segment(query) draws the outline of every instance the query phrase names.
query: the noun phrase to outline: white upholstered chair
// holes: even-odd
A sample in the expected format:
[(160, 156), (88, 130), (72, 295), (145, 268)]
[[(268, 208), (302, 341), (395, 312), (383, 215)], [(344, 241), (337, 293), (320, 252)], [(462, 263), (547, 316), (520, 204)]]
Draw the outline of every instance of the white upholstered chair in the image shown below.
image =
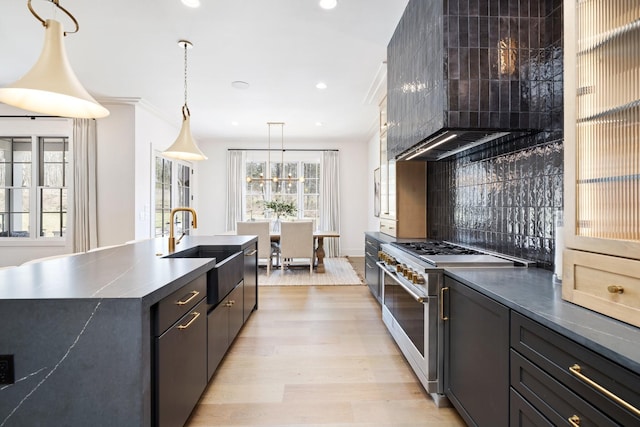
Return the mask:
[(274, 249), (271, 244), (270, 237), (270, 226), (269, 222), (255, 221), (250, 221), (246, 222), (237, 222), (237, 235), (258, 235), (258, 260), (266, 260), (267, 274), (269, 276), (272, 265), (272, 258), (274, 255)]
[(281, 267), (284, 271), (285, 264), (290, 264), (294, 258), (298, 258), (309, 259), (310, 275), (313, 271), (314, 256), (313, 223), (310, 221), (296, 221), (290, 222), (286, 221), (281, 223), (280, 242), (280, 247)]

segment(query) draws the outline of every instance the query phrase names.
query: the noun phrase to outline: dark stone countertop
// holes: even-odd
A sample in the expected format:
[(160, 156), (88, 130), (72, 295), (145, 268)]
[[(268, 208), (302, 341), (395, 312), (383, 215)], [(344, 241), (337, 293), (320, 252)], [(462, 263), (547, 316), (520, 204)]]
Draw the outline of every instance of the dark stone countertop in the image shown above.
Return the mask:
[[(81, 254), (34, 263), (0, 271), (0, 300), (99, 299), (141, 299), (144, 306), (150, 306), (209, 270), (219, 261), (211, 258), (164, 258), (168, 253), (168, 242), (166, 238), (157, 238)], [(250, 236), (221, 235), (217, 236), (185, 236), (177, 247), (176, 253), (197, 246), (215, 246), (217, 250), (232, 251), (241, 250), (257, 238)]]
[(446, 275), (455, 279), (491, 298), (594, 351), (640, 375), (640, 328), (616, 320), (563, 300), (561, 296), (561, 284), (553, 284), (551, 271), (535, 268), (446, 268)]

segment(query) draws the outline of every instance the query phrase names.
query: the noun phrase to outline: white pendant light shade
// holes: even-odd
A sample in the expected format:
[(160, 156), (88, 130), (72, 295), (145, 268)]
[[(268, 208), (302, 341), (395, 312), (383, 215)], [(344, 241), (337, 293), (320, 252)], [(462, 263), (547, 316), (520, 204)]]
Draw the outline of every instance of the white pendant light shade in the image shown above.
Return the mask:
[(186, 106), (183, 106), (183, 120), (180, 132), (176, 140), (168, 149), (163, 152), (165, 156), (183, 160), (193, 161), (206, 160), (207, 158), (198, 147), (197, 144), (192, 135), (190, 125), (190, 115)]
[(101, 118), (109, 115), (109, 111), (101, 105), (89, 94), (76, 77), (68, 61), (63, 42), (63, 28), (59, 21), (53, 20), (46, 20), (45, 39), (43, 49), (37, 62), (22, 78), (10, 85), (0, 89), (0, 102), (34, 112), (59, 116), (77, 118)]

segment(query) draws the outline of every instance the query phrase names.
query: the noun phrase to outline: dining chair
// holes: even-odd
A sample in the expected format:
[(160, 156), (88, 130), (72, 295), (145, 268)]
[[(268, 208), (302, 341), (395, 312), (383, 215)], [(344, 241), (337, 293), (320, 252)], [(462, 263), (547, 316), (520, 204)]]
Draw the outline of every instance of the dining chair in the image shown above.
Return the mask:
[(287, 221), (281, 223), (280, 244), (281, 270), (284, 270), (285, 264), (290, 265), (294, 258), (298, 258), (309, 259), (310, 274), (313, 272), (314, 254), (313, 223), (310, 221)]
[(270, 226), (269, 222), (257, 221), (250, 221), (246, 222), (237, 222), (236, 234), (241, 235), (258, 235), (258, 259), (266, 259), (267, 275), (269, 275), (272, 267), (273, 258), (276, 254), (275, 249), (271, 244), (270, 235)]

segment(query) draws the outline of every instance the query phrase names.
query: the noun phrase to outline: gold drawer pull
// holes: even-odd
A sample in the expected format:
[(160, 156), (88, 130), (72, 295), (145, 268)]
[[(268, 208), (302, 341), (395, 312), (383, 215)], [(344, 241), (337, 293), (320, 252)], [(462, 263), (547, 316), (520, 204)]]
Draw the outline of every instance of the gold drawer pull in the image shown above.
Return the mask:
[(192, 291), (191, 290), (191, 295), (185, 300), (179, 300), (175, 303), (180, 306), (188, 304), (191, 301), (197, 296), (199, 295), (199, 291), (194, 291), (196, 290)]
[(257, 250), (253, 249), (255, 250), (253, 250), (250, 252), (245, 254), (246, 257), (247, 255), (247, 257), (255, 255), (257, 252)]
[(448, 292), (449, 288), (447, 287), (443, 287), (440, 292), (440, 316), (441, 320), (445, 321), (449, 319), (447, 315), (446, 317), (444, 314), (444, 291), (447, 290)]
[(640, 416), (640, 410), (611, 392), (586, 376), (581, 373), (581, 368), (578, 364), (574, 364), (568, 368), (570, 372), (578, 378), (598, 391), (610, 399), (614, 401), (636, 415), (636, 416)]
[(179, 325), (177, 328), (177, 329), (182, 330), (187, 329), (200, 315), (200, 313), (198, 312), (194, 312), (192, 313), (193, 317), (192, 318), (189, 322), (184, 325)]
[(580, 425), (580, 420), (579, 416), (575, 415), (572, 415), (572, 416), (568, 418), (568, 422), (569, 422), (571, 426), (575, 427), (579, 427)]
[(624, 291), (624, 287), (619, 285), (611, 285), (607, 287), (608, 292), (613, 294), (617, 293), (618, 294), (622, 294)]

